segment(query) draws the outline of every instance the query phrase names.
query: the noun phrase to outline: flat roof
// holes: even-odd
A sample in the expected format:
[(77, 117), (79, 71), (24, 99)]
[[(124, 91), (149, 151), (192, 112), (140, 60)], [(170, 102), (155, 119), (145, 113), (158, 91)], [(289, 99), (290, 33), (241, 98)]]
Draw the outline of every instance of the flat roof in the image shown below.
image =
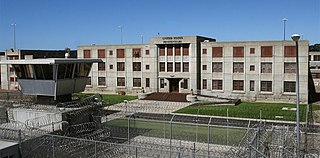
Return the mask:
[(0, 140), (0, 150), (3, 149), (4, 149), (11, 146), (18, 144), (19, 143), (8, 141)]
[(76, 63), (93, 63), (104, 62), (100, 59), (85, 59), (67, 58), (47, 58), (45, 59), (36, 59), (18, 60), (8, 60), (0, 61), (0, 64), (48, 64), (50, 65), (57, 64)]

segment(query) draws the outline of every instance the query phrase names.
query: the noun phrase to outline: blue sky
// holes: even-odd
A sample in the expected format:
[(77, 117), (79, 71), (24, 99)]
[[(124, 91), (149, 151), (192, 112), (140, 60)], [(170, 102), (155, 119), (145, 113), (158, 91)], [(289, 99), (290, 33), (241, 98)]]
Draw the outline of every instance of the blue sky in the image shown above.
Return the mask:
[(219, 41), (238, 41), (269, 40), (283, 40), (283, 18), (287, 17), (286, 28), (286, 39), (290, 40), (291, 34), (296, 33), (303, 34), (303, 39), (309, 40), (310, 44), (320, 43), (320, 0), (163, 0), (159, 1), (151, 0), (0, 0), (0, 51), (13, 48), (13, 30), (12, 23), (16, 23), (16, 45), (18, 49), (63, 49), (67, 47), (74, 49), (79, 45), (98, 44), (120, 44), (120, 32), (119, 25), (123, 25), (123, 43), (128, 44), (141, 43), (141, 35), (143, 35), (144, 42), (148, 43), (150, 37), (155, 36), (160, 32), (160, 36), (180, 36), (184, 35), (189, 36), (197, 35), (215, 38)]

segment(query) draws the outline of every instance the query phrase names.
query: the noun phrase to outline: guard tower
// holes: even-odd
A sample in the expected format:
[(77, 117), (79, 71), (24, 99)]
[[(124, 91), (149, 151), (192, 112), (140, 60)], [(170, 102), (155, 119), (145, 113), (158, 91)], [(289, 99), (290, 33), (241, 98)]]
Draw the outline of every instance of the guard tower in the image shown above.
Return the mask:
[(50, 59), (43, 59), (21, 60), (13, 60), (0, 62), (0, 64), (11, 64), (13, 67), (17, 76), (19, 85), (20, 85), (22, 93), (29, 95), (36, 95), (38, 103), (54, 104), (58, 102), (63, 102), (71, 100), (71, 94), (84, 91), (88, 77), (90, 71), (93, 63), (103, 62), (101, 59), (82, 59), (60, 58), (52, 58)]

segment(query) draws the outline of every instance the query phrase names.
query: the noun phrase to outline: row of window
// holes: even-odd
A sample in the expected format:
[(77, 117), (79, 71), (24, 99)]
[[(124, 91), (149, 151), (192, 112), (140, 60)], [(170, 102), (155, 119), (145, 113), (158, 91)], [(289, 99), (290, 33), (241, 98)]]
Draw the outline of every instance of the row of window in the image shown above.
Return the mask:
[[(141, 57), (141, 48), (133, 48), (132, 51), (132, 57), (138, 58)], [(125, 58), (125, 49), (116, 49), (116, 57), (119, 58)], [(98, 58), (106, 58), (106, 50), (104, 49), (98, 49)], [(91, 58), (91, 50), (86, 49), (86, 50), (83, 51), (83, 57), (86, 58)], [(113, 50), (109, 50), (109, 56), (113, 56)], [(149, 50), (145, 50), (145, 55), (150, 55)]]
[[(284, 73), (295, 73), (296, 71), (296, 63), (286, 62), (284, 64)], [(243, 73), (244, 71), (244, 63), (242, 62), (234, 62), (233, 65), (233, 73)], [(263, 62), (265, 63), (261, 63), (261, 73), (272, 73), (272, 63), (270, 62)], [(212, 65), (212, 72), (223, 72), (222, 66), (223, 68), (223, 63), (221, 62), (213, 62)], [(255, 71), (255, 65), (250, 65), (250, 71)], [(202, 70), (207, 70), (207, 65), (202, 65)]]
[[(273, 46), (261, 46), (261, 57), (272, 57), (273, 55)], [(296, 47), (294, 46), (284, 46), (284, 57), (295, 57), (296, 55)], [(223, 57), (223, 47), (212, 47), (212, 57), (215, 58)], [(244, 47), (233, 47), (233, 57), (244, 57)], [(255, 54), (255, 48), (250, 48), (250, 54)], [(207, 49), (203, 48), (205, 49), (202, 49), (202, 54), (208, 54)]]
[(159, 48), (159, 55), (161, 56), (165, 56), (165, 48), (167, 48), (167, 56), (173, 56), (173, 49), (174, 51), (174, 55), (176, 56), (180, 56), (181, 54), (181, 47), (182, 49), (182, 55), (184, 56), (188, 56), (189, 54), (189, 45), (183, 45), (175, 47), (172, 46), (174, 45), (167, 45), (167, 47), (163, 46), (165, 45), (160, 45)]
[[(259, 89), (263, 92), (272, 92), (272, 81), (261, 81), (260, 84), (261, 89)], [(284, 92), (295, 92), (295, 81), (284, 81)], [(233, 90), (240, 91), (244, 91), (244, 80), (233, 80)], [(212, 90), (223, 90), (223, 80), (212, 80)], [(208, 89), (207, 79), (203, 79), (202, 82), (202, 89)], [(251, 80), (250, 81), (250, 91), (255, 91), (255, 81)]]
[[(165, 62), (160, 62), (159, 67), (160, 65), (160, 67), (159, 71), (161, 72), (165, 72), (165, 71), (168, 72), (181, 72), (181, 62), (174, 62), (176, 63), (171, 62), (167, 62), (167, 65), (165, 64)], [(189, 72), (189, 63), (187, 62), (182, 62), (182, 72)], [(175, 67), (173, 69), (173, 63)], [(166, 70), (166, 66), (167, 66), (167, 71)]]
[[(126, 86), (125, 77), (117, 77), (117, 86)], [(141, 87), (141, 78), (133, 78), (133, 87)], [(98, 85), (101, 86), (106, 86), (106, 77), (98, 77)], [(146, 87), (150, 87), (150, 78), (147, 78), (145, 79)], [(93, 84), (91, 82), (91, 77), (89, 77), (87, 81), (86, 85), (89, 85)]]

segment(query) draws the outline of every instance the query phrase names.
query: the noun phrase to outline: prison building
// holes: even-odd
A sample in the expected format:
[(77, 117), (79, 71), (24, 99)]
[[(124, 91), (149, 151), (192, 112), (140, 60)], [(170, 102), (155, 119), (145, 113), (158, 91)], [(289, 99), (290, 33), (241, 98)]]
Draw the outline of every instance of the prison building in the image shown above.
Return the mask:
[[(149, 44), (94, 45), (88, 45), (78, 46), (78, 58), (101, 58), (103, 62), (94, 64), (90, 73), (86, 89), (88, 91), (100, 91), (111, 92), (124, 91), (128, 93), (149, 92), (163, 92), (190, 93), (228, 98), (239, 98), (243, 100), (257, 100), (281, 102), (295, 102), (296, 98), (296, 90), (295, 86), (296, 76), (296, 49), (295, 42), (291, 41), (252, 41), (230, 42), (218, 42), (214, 39), (205, 37), (195, 36), (175, 36), (173, 37), (151, 37)], [(300, 101), (304, 103), (308, 103), (308, 41), (304, 40), (299, 41), (299, 53)]]

